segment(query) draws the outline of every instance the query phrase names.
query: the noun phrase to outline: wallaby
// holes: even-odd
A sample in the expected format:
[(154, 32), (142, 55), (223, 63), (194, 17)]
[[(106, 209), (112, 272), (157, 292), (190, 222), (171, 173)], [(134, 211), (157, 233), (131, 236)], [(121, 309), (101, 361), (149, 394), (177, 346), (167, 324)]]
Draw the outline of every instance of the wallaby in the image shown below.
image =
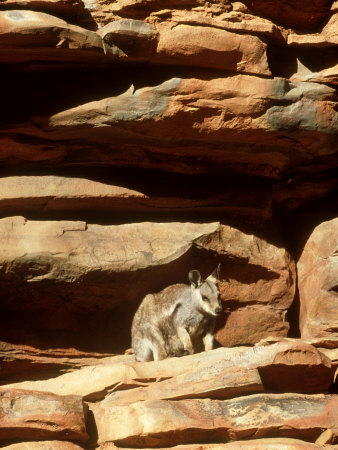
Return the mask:
[(189, 280), (192, 285), (178, 284), (172, 285), (155, 294), (149, 294), (145, 296), (135, 314), (132, 324), (132, 347), (137, 361), (161, 360), (171, 356), (181, 356), (185, 354), (192, 354), (196, 351), (203, 350), (208, 351), (213, 348), (214, 336), (213, 336), (216, 317), (222, 312), (217, 284), (219, 277), (219, 265), (212, 274), (203, 282), (199, 271), (193, 269), (189, 273)]

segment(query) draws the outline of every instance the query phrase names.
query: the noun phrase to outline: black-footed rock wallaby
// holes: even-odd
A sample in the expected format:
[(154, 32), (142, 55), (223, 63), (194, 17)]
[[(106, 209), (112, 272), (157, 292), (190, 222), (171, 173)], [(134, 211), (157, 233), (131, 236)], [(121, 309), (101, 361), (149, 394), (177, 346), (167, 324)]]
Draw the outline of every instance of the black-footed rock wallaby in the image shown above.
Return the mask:
[(192, 354), (198, 349), (208, 351), (213, 348), (215, 319), (222, 311), (217, 284), (219, 277), (220, 264), (206, 280), (202, 280), (199, 270), (190, 270), (189, 275), (190, 285), (180, 284), (172, 285), (155, 294), (149, 294), (145, 296), (135, 314), (132, 324), (132, 347), (137, 361), (161, 360), (171, 356), (181, 356), (185, 354)]

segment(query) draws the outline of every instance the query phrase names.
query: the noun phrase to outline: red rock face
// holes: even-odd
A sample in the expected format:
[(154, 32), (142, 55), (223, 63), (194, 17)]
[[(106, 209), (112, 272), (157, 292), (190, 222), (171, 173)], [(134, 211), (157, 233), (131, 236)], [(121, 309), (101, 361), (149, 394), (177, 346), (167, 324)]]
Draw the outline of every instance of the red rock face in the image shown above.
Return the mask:
[[(2, 0), (0, 7), (0, 299), (0, 446), (14, 450), (153, 448), (218, 449), (222, 448), (283, 449), (333, 448), (338, 443), (337, 398), (338, 369), (337, 268), (337, 90), (337, 2), (272, 0), (114, 0)], [(221, 263), (218, 283), (223, 312), (216, 322), (214, 350), (178, 357), (138, 364), (129, 349), (132, 318), (144, 296), (176, 283), (188, 283), (188, 272), (197, 268), (205, 279)]]
[(306, 244), (298, 264), (299, 282), (300, 300), (301, 304), (300, 319), (300, 325), (302, 337), (307, 338), (315, 338), (338, 337), (338, 309), (337, 286), (338, 275), (337, 254), (338, 241), (337, 238), (338, 220), (336, 219), (331, 221), (322, 223), (313, 232)]

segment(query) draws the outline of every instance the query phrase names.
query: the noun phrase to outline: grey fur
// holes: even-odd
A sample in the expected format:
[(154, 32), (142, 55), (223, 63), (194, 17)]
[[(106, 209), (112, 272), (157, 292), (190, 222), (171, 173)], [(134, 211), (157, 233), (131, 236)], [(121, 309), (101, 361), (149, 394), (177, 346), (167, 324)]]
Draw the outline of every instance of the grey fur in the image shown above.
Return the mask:
[(216, 318), (222, 311), (217, 284), (219, 270), (219, 266), (204, 282), (201, 278), (199, 271), (193, 270), (189, 272), (189, 278), (191, 285), (179, 284), (172, 285), (155, 294), (149, 294), (144, 298), (135, 314), (132, 325), (132, 345), (137, 361), (160, 360), (172, 356), (181, 356), (185, 354), (192, 354), (196, 351), (203, 350), (207, 351), (213, 349), (213, 339), (214, 327)]

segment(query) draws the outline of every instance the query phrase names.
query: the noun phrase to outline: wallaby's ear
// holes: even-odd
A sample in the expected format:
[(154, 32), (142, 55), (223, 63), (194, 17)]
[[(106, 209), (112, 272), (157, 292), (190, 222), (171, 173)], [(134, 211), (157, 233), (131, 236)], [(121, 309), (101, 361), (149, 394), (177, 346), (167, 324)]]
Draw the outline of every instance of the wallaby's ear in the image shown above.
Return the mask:
[(215, 285), (219, 280), (220, 268), (221, 264), (219, 263), (218, 265), (212, 273), (207, 279), (209, 281), (214, 283)]
[(191, 270), (189, 273), (189, 280), (192, 285), (196, 288), (201, 285), (201, 275), (199, 271), (197, 270)]

